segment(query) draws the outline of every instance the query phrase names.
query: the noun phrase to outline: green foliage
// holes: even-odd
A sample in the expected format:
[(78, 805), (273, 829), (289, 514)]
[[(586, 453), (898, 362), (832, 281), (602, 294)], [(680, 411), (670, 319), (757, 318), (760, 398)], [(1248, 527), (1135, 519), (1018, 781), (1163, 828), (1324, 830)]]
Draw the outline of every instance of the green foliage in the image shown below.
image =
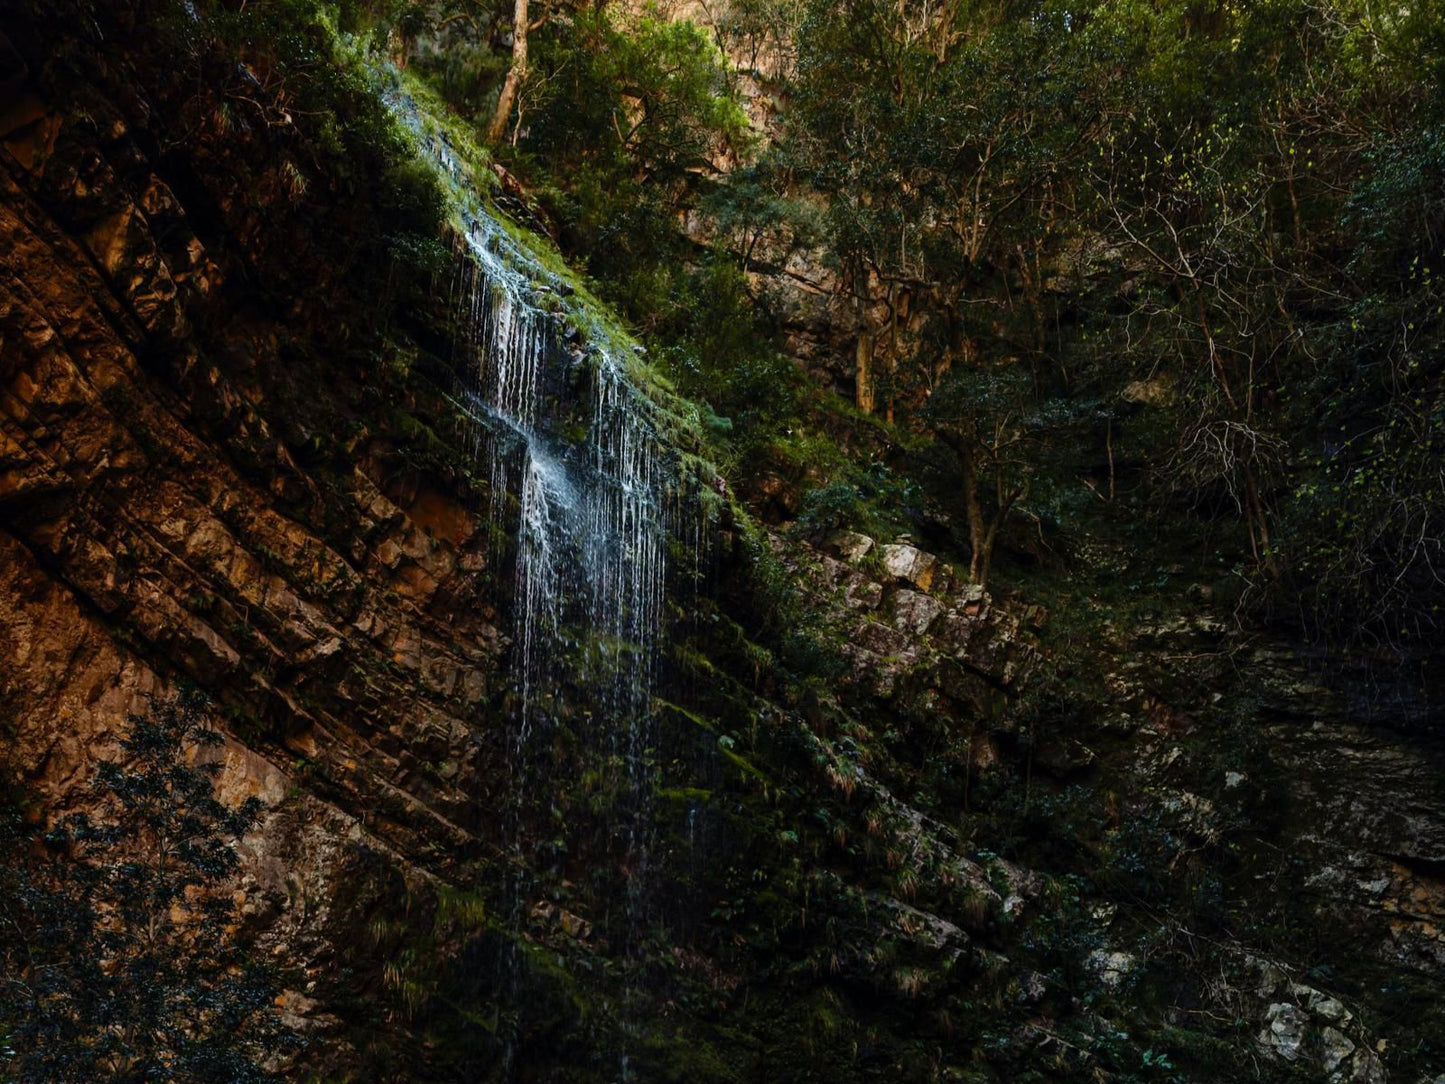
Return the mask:
[(0, 963), (0, 1030), (6, 1037), (0, 1068), (16, 1081), (79, 1080), (257, 1082), (273, 1079), (259, 1064), (289, 1042), (270, 1007), (277, 988), (270, 970), (248, 957), (232, 932), (237, 915), (225, 888), (240, 866), (234, 844), (261, 816), (257, 798), (229, 808), (212, 794), (221, 763), (213, 754), (223, 739), (205, 726), (205, 704), (191, 693), (153, 704), (147, 716), (131, 716), (129, 734), (120, 742), (124, 760), (99, 762), (91, 797), (97, 812), (69, 815), (48, 829), (8, 807), (3, 825), (5, 850), (15, 857), (0, 879)]
[(1349, 269), (1361, 293), (1319, 332), (1320, 365), (1302, 375), (1290, 398), (1296, 424), (1314, 439), (1299, 454), (1295, 486), (1284, 514), (1284, 546), (1294, 559), (1292, 582), (1305, 600), (1315, 628), (1325, 639), (1393, 644), (1415, 650), (1436, 640), (1445, 609), (1445, 425), (1445, 283), (1445, 257), (1438, 240), (1445, 235), (1445, 103), (1437, 86), (1418, 123), (1396, 133), (1371, 154), (1374, 168), (1355, 190), (1346, 214), (1356, 233)]
[[(505, 144), (492, 151), (511, 171), (526, 179), (566, 251), (587, 267), (604, 299), (618, 305), (631, 324), (660, 347), (661, 367), (685, 397), (704, 402), (707, 427), (732, 464), (798, 414), (801, 391), (794, 367), (777, 353), (740, 264), (724, 251), (712, 254), (679, 231), (680, 218), (707, 203), (715, 210), (737, 200), (738, 189), (722, 171), (747, 155), (752, 141), (728, 63), (707, 33), (689, 21), (670, 19), (653, 10), (625, 13), (607, 7), (551, 6), (529, 36), (530, 63)], [(466, 28), (482, 25), (480, 13), (453, 20), (443, 6), (432, 10), (433, 21), (450, 25), (447, 50), (419, 58), (413, 70), (464, 119), (484, 123), (505, 65), (484, 38)], [(740, 228), (763, 201), (761, 196), (728, 220)]]
[(434, 233), (437, 225), (443, 217), (444, 199), (436, 181), (434, 168), (428, 163), (414, 158), (394, 162), (388, 165), (379, 178), (378, 191), (382, 208), (391, 219), (400, 236)]
[(351, 31), (375, 24), (384, 39), (391, 16), (403, 17), (414, 6), (395, 3), (329, 5), (308, 0), (280, 0), (236, 6), (204, 2), (195, 5), (196, 15), (173, 12), (167, 17), (165, 45), (178, 60), (199, 70), (233, 71), (218, 89), (274, 127), (303, 136), (295, 152), (305, 156), (305, 171), (328, 182), (311, 199), (340, 187), (372, 202), (377, 220), (345, 241), (361, 249), (359, 261), (365, 271), (394, 262), (402, 273), (396, 277), (404, 286), (415, 279), (429, 282), (445, 201), (433, 168), (419, 157), (414, 142), (380, 96), (376, 71), (368, 65), (364, 47), (360, 52), (336, 33), (338, 25)]
[(919, 485), (906, 475), (888, 469), (884, 464), (875, 461), (857, 465), (843, 473), (844, 478), (809, 490), (802, 497), (796, 523), (801, 528), (820, 534), (840, 528), (854, 529), (876, 537), (887, 537), (908, 521), (910, 514), (916, 514), (922, 502)]
[(675, 224), (676, 215), (694, 203), (730, 147), (743, 141), (744, 115), (728, 93), (723, 60), (705, 34), (693, 25), (648, 14), (625, 23), (605, 8), (576, 12), (570, 20), (556, 22), (534, 40), (533, 72), (518, 107), (515, 159), (524, 169), (541, 173), (550, 183), (548, 201), (561, 225), (566, 246), (584, 255), (589, 268), (636, 319), (650, 318), (648, 300), (671, 287), (666, 267), (684, 246)]
[(655, 333), (667, 343), (662, 359), (683, 395), (707, 404), (712, 434), (725, 459), (724, 468), (738, 468), (764, 444), (771, 441), (800, 418), (808, 398), (803, 379), (796, 366), (776, 349), (762, 326), (744, 274), (736, 264), (719, 254), (703, 259), (692, 271), (672, 269), (662, 272), (669, 280), (666, 295), (644, 302), (654, 314)]
[[(856, 0), (803, 5), (780, 136), (729, 197), (711, 197), (725, 242), (745, 263), (763, 235), (787, 248), (787, 220), (823, 242), (861, 316), (859, 354), (871, 366), (859, 404), (897, 412), (915, 426), (952, 430), (956, 472), (984, 483), (978, 520), (1027, 480), (1022, 506), (1041, 524), (1078, 516), (1076, 465), (1089, 462), (1088, 483), (1109, 502), (1119, 450), (1134, 508), (1203, 521), (1230, 562), (1241, 546), (1268, 590), (1306, 602), (1305, 619), (1324, 637), (1422, 642), (1439, 615), (1438, 326), (1441, 13), (1433, 2), (1383, 14), (1353, 0), (1285, 0), (1208, 8), (1194, 3), (1005, 3), (940, 10)], [(819, 509), (843, 504), (837, 489), (816, 497)], [(976, 564), (989, 532), (971, 531)], [(1010, 386), (1001, 410), (993, 385)]]
[[(508, 195), (548, 222), (649, 339), (658, 366), (688, 398), (737, 492), (764, 478), (778, 514), (812, 535), (845, 525), (883, 536), (912, 521), (943, 531), (976, 492), (975, 557), (1015, 508), (1044, 546), (1091, 514), (1131, 541), (1171, 550), (1208, 531), (1209, 567), (1231, 567), (1251, 544), (1261, 580), (1295, 591), (1319, 625), (1425, 645), (1438, 618), (1442, 443), (1440, 10), (1428, 2), (1382, 16), (1351, 0), (1269, 0), (1261, 4), (1008, 2), (966, 5), (745, 1), (720, 14), (716, 31), (754, 68), (778, 58), (782, 74), (747, 73), (784, 108), (774, 143), (753, 161), (739, 106), (743, 77), (693, 25), (601, 6), (546, 5), (505, 147)], [(978, 694), (977, 717), (903, 673), (875, 734), (836, 703), (842, 646), (797, 583), (786, 552), (719, 493), (728, 540), (724, 607), (694, 601), (691, 639), (673, 648), (688, 708), (664, 704), (668, 816), (716, 820), (722, 842), (683, 877), (658, 841), (654, 867), (687, 882), (686, 938), (662, 927), (626, 936), (643, 946), (632, 1001), (667, 1034), (591, 1001), (591, 991), (618, 988), (617, 917), (591, 912), (597, 937), (562, 935), (477, 893), (447, 889), (379, 907), (369, 980), (430, 1043), (435, 1067), (471, 1080), (496, 1069), (513, 1034), (521, 1061), (575, 1058), (574, 1075), (612, 1079), (616, 1028), (639, 1076), (726, 1078), (747, 1058), (779, 1076), (1167, 1080), (1245, 1072), (1254, 1037), (1235, 1021), (1209, 1041), (1171, 1021), (1199, 1010), (1165, 972), (1240, 975), (1214, 939), (1298, 950), (1309, 934), (1296, 909), (1252, 907), (1248, 886), (1282, 875), (1238, 837), (1278, 815), (1219, 785), (1196, 800), (1168, 787), (1103, 803), (1097, 790), (1042, 778), (1044, 747), (1088, 726), (1099, 681), (1078, 659), (1004, 708), (1012, 690)], [(465, 121), (484, 122), (505, 65), (505, 5), (349, 0), (333, 3), (200, 4), (212, 30), (294, 114), (301, 166), (312, 188), (361, 191), (386, 229), (355, 234), (364, 269), (394, 258), (423, 290), (441, 264), (432, 234), (443, 207), (430, 175), (375, 98), (356, 55), (406, 57)], [(801, 251), (838, 280), (837, 311), (854, 315), (866, 349), (878, 422), (822, 397), (778, 347), (765, 281)], [(618, 891), (620, 871), (581, 845), (577, 821), (603, 818), (616, 750), (550, 801), (539, 852), (552, 904), (595, 904)], [(975, 832), (1008, 858), (1062, 872), (1035, 915), (992, 914), (984, 892), (948, 884), (940, 853), (961, 853)], [(891, 929), (880, 938), (880, 906), (901, 899), (968, 926), (977, 951), (940, 963)], [(399, 469), (446, 470), (457, 458), (409, 396), (394, 399)], [(990, 946), (1009, 938), (1009, 956), (1047, 976), (1050, 1002), (1025, 1009), (990, 984)], [(1090, 951), (1137, 938), (1153, 967), (1128, 980), (1129, 1008), (1082, 965)], [(1237, 720), (1210, 736), (1232, 759), (1172, 772), (1217, 781), (1226, 767), (1264, 776), (1260, 739)], [(1168, 574), (1131, 567), (1094, 600), (1122, 625), (1146, 619), (1137, 597), (1164, 586)], [(582, 756), (584, 727), (563, 719), (537, 756)], [(1051, 618), (1052, 650), (1080, 652), (1098, 625)], [(376, 356), (402, 387), (423, 351), (400, 339)], [(1009, 725), (986, 736), (999, 765), (975, 780), (978, 729), (999, 712)], [(1097, 894), (1130, 901), (1107, 939), (1088, 909)], [(500, 1006), (493, 978), (521, 950), (525, 959), (512, 1002)], [(1017, 1020), (1067, 1018), (1063, 1002), (1086, 1009), (1043, 1042)], [(196, 50), (183, 22), (175, 49), (192, 63), (225, 53)], [(1003, 865), (978, 854), (1001, 897), (1011, 892)], [(1081, 557), (1080, 596), (1109, 578)], [(418, 56), (407, 50), (426, 31), (443, 47)], [(488, 155), (462, 153), (485, 176)]]

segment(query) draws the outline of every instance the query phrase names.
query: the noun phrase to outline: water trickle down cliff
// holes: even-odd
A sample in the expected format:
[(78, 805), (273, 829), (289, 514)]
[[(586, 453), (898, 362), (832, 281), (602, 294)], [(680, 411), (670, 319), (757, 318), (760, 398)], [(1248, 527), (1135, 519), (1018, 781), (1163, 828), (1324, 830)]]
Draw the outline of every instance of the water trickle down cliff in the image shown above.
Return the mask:
[[(646, 862), (642, 802), (646, 787), (647, 722), (666, 575), (667, 519), (661, 473), (664, 453), (650, 418), (650, 403), (629, 381), (611, 344), (598, 345), (588, 352), (564, 342), (560, 320), (537, 306), (537, 281), (544, 273), (485, 212), (468, 217), (459, 255), (457, 294), (462, 362), (471, 379), (463, 392), (466, 411), (476, 421), (472, 444), (490, 480), (492, 525), (516, 538), (513, 680), (517, 701), (512, 744), (514, 783), (520, 787), (533, 733), (559, 714), (575, 646), (589, 650), (590, 698), (596, 701), (599, 742), (609, 742), (624, 762), (629, 783), (633, 873), (639, 877)], [(573, 444), (558, 431), (580, 415), (587, 420), (585, 437)], [(566, 400), (568, 390), (585, 396), (585, 404)]]
[[(665, 412), (631, 379), (625, 362), (636, 348), (572, 298), (573, 286), (546, 268), (465, 190), (469, 179), (442, 136), (423, 136), (423, 145), (462, 194), (451, 301), (456, 315), (457, 368), (466, 375), (459, 402), (471, 423), (467, 442), (490, 485), (490, 521), (495, 530), (515, 539), (512, 684), (515, 695), (507, 746), (512, 801), (506, 829), (516, 881), (510, 888), (514, 930), (520, 931), (530, 886), (526, 820), (529, 802), (546, 807), (551, 788), (570, 781), (548, 779), (550, 730), (569, 712), (586, 719), (584, 741), (597, 759), (614, 765), (611, 836), (626, 873), (624, 956), (636, 956), (645, 914), (652, 841), (651, 703), (668, 577), (668, 540), (674, 534), (699, 563), (708, 545), (706, 517), (678, 479), (678, 454), (667, 442)], [(399, 110), (420, 135), (415, 106), (399, 99)]]

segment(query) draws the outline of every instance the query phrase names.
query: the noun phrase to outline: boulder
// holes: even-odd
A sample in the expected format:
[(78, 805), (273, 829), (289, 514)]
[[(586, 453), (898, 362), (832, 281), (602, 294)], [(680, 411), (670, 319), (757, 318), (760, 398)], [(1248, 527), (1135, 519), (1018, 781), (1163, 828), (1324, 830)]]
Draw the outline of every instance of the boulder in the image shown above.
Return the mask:
[(1258, 1036), (1258, 1043), (1268, 1051), (1288, 1061), (1295, 1061), (1300, 1057), (1309, 1017), (1295, 1005), (1285, 1002), (1275, 1002), (1270, 1005), (1265, 1020), (1265, 1026)]
[(1089, 971), (1094, 974), (1106, 989), (1117, 991), (1136, 966), (1135, 957), (1131, 954), (1123, 952), (1098, 949), (1091, 953), (1086, 961)]
[(902, 588), (892, 596), (889, 607), (890, 617), (895, 628), (916, 635), (922, 635), (927, 632), (944, 609), (938, 601), (923, 593)]
[(844, 595), (845, 604), (852, 609), (877, 609), (882, 600), (882, 586), (875, 581), (867, 579), (861, 575), (857, 574), (846, 583)]
[(883, 569), (888, 576), (910, 583), (922, 591), (928, 591), (933, 584), (938, 560), (932, 555), (924, 552), (909, 544), (890, 544), (880, 547), (879, 553)]

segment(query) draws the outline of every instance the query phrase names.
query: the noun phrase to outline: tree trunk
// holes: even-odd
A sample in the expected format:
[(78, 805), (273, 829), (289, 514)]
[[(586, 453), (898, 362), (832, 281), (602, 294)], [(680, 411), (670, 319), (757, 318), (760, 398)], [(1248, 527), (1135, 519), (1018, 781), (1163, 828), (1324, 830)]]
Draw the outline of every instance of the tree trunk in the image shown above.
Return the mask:
[(986, 540), (987, 536), (986, 523), (982, 507), (974, 451), (965, 439), (954, 445), (959, 454), (962, 464), (966, 517), (969, 531), (971, 555), (969, 577), (971, 583), (981, 583), (986, 580), (989, 555)]
[(983, 582), (987, 575), (988, 553), (988, 531), (982, 506), (976, 468), (975, 449), (970, 439), (964, 434), (944, 429), (939, 431), (940, 438), (955, 452), (960, 462), (963, 487), (965, 513), (969, 532), (971, 554), (970, 571), (970, 582)]
[(518, 90), (527, 73), (528, 0), (514, 0), (512, 58), (487, 135), (489, 144), (496, 145), (502, 138), (515, 101)]
[(937, 436), (954, 451), (960, 462), (963, 486), (964, 508), (968, 525), (971, 553), (969, 576), (970, 582), (986, 588), (998, 534), (1014, 505), (1024, 494), (1026, 486), (1020, 485), (1007, 495), (1002, 492), (1002, 465), (996, 462), (996, 489), (998, 505), (991, 519), (985, 514), (981, 499), (981, 490), (977, 473), (979, 445), (966, 434), (944, 428), (937, 431)]
[(866, 414), (873, 414), (875, 404), (872, 365), (874, 343), (871, 330), (865, 328), (859, 335), (855, 356), (855, 403), (858, 409)]

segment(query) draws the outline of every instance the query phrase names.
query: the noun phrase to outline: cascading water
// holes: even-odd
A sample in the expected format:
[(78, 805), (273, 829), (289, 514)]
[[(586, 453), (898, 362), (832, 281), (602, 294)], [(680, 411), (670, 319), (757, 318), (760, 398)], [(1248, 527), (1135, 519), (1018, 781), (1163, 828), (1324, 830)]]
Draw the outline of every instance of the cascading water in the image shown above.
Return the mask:
[(603, 646), (603, 693), (609, 714), (626, 725), (621, 737), (628, 784), (628, 951), (633, 952), (652, 842), (649, 794), (650, 698), (657, 639), (662, 620), (666, 553), (656, 441), (650, 432), (638, 425), (634, 401), (637, 396), (611, 354), (603, 353), (594, 386), (590, 448), (596, 484), (585, 515), (584, 567), (590, 587), (590, 618)]
[(518, 746), (525, 744), (530, 726), (530, 714), (541, 682), (546, 681), (550, 650), (561, 628), (562, 574), (557, 543), (566, 530), (566, 518), (571, 509), (570, 483), (555, 461), (530, 453), (523, 467), (520, 495), (520, 520), (517, 535), (519, 549), (516, 577), (517, 615), (513, 666), (519, 693)]
[[(626, 875), (625, 925), (618, 944), (627, 960), (639, 957), (652, 839), (651, 701), (664, 613), (670, 529), (675, 526), (683, 544), (699, 551), (704, 533), (666, 484), (677, 463), (660, 435), (659, 408), (630, 380), (625, 362), (632, 348), (593, 326), (586, 349), (558, 312), (570, 287), (535, 261), (487, 212), (464, 214), (452, 287), (458, 367), (466, 374), (460, 404), (469, 419), (468, 446), (489, 479), (492, 526), (516, 539), (512, 664), (514, 704), (506, 750), (512, 793), (503, 821), (512, 863), (509, 891), (513, 942), (519, 944), (532, 885), (525, 826), (534, 788), (545, 794), (549, 734), (570, 707), (590, 723), (589, 744), (619, 767), (612, 800), (611, 837)], [(467, 180), (444, 140), (423, 137), (423, 143), (458, 186)], [(414, 104), (394, 98), (399, 113), (421, 134)], [(503, 994), (515, 993), (515, 972), (502, 980)], [(586, 669), (585, 689), (579, 688), (580, 666)], [(626, 1000), (638, 992), (629, 979)], [(567, 705), (567, 695), (588, 703)]]
[[(555, 711), (563, 677), (557, 669), (570, 625), (591, 640), (594, 698), (612, 724), (635, 796), (644, 793), (647, 723), (663, 609), (668, 531), (662, 472), (663, 449), (649, 417), (655, 410), (628, 379), (615, 347), (599, 343), (587, 356), (578, 348), (564, 351), (557, 320), (536, 305), (536, 279), (543, 275), (489, 218), (478, 214), (466, 232), (457, 279), (458, 342), (468, 374), (467, 407), (475, 423), (472, 447), (488, 469), (494, 525), (508, 529), (508, 496), (514, 488), (518, 505), (513, 675), (519, 698), (518, 742), (525, 742), (541, 706)], [(586, 439), (572, 446), (554, 432), (564, 410), (576, 411), (580, 404), (557, 402), (557, 415), (543, 409), (549, 383), (555, 386), (580, 365), (589, 369)]]
[[(534, 757), (532, 742), (560, 715), (568, 666), (576, 666), (572, 628), (586, 641), (599, 734), (625, 766), (613, 813), (625, 836), (626, 912), (623, 951), (629, 959), (638, 952), (651, 847), (650, 702), (663, 609), (667, 546), (659, 442), (648, 421), (647, 404), (628, 380), (613, 349), (599, 345), (588, 359), (561, 351), (555, 322), (535, 307), (525, 285), (502, 269), (498, 231), (482, 218), (466, 235), (468, 269), (460, 301), (465, 343), (471, 352), (473, 411), (487, 424), (476, 446), (489, 465), (493, 523), (503, 528), (510, 480), (516, 480), (518, 507), (513, 666), (517, 703), (509, 755), (514, 800), (508, 829), (516, 868), (512, 907), (513, 935), (520, 935), (528, 890), (523, 822)], [(590, 363), (589, 425), (585, 442), (570, 448), (547, 428), (555, 419), (542, 410), (548, 379), (568, 364)], [(629, 981), (627, 1000), (636, 994)]]

